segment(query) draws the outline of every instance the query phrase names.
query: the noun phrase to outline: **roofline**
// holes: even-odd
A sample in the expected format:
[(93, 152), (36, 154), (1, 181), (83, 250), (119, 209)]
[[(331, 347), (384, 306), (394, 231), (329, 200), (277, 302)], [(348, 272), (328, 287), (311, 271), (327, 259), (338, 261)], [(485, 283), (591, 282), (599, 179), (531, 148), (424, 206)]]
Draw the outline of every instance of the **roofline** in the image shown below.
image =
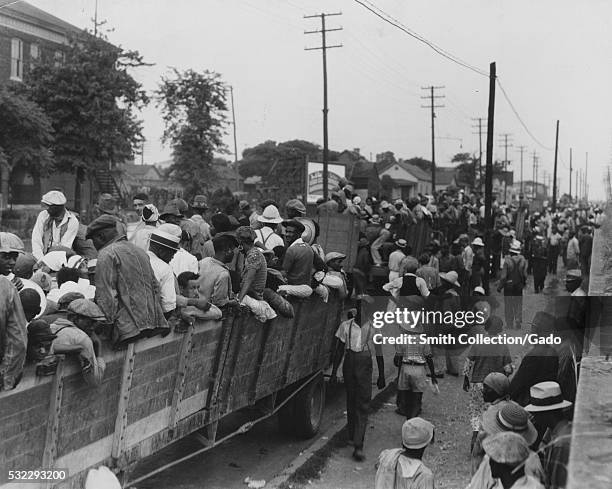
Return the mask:
[(12, 4), (5, 6), (0, 12), (4, 16), (43, 27), (58, 34), (63, 35), (70, 33), (79, 34), (85, 31), (85, 29), (73, 25), (37, 7), (26, 2), (18, 2), (26, 4), (30, 7), (45, 13), (48, 16), (53, 18), (58, 23), (52, 23), (40, 18), (22, 12), (14, 8)]

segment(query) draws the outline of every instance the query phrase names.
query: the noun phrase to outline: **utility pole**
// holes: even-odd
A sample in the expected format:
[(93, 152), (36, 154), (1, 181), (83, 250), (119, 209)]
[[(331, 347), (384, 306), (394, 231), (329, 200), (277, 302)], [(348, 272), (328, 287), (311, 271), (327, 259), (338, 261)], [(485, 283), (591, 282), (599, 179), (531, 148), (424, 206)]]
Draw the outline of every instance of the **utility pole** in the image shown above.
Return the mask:
[(520, 185), (520, 196), (523, 196), (523, 183), (524, 179), (523, 174), (523, 157), (524, 151), (526, 147), (522, 145), (518, 147), (518, 148), (520, 152), (520, 180), (521, 178)]
[(493, 149), (494, 127), (495, 99), (496, 77), (496, 62), (490, 63), (489, 84), (488, 117), (487, 120), (487, 141), (486, 146), (487, 150), (486, 157), (485, 184), (485, 229), (487, 230), (485, 236), (485, 257), (487, 257), (485, 262), (483, 284), (487, 295), (489, 292), (489, 280), (491, 273), (491, 263), (489, 258), (491, 255), (491, 232), (493, 228), (492, 209), (492, 194), (493, 172)]
[(326, 40), (326, 33), (329, 32), (342, 30), (342, 27), (330, 29), (326, 29), (325, 21), (326, 17), (343, 15), (339, 12), (335, 13), (324, 13), (308, 16), (304, 16), (305, 19), (317, 18), (321, 18), (321, 30), (309, 31), (304, 31), (304, 34), (314, 34), (321, 33), (322, 43), (321, 47), (305, 48), (305, 50), (322, 50), (323, 74), (323, 199), (328, 200), (329, 187), (328, 182), (329, 149), (328, 138), (328, 103), (327, 80), (327, 50), (329, 49), (342, 47), (342, 44), (328, 46)]
[(430, 105), (426, 106), (422, 106), (422, 108), (427, 108), (431, 109), (431, 135), (432, 157), (432, 195), (434, 195), (436, 186), (436, 174), (435, 151), (435, 126), (434, 121), (436, 116), (434, 109), (437, 108), (443, 108), (445, 105), (435, 105), (435, 99), (445, 98), (443, 95), (435, 95), (434, 90), (446, 88), (443, 86), (432, 86), (426, 87), (422, 87), (423, 90), (430, 90), (430, 96), (421, 96), (422, 99), (430, 99)]
[(236, 191), (240, 191), (239, 176), (238, 160), (237, 153), (237, 138), (235, 112), (233, 93), (233, 88), (234, 87), (230, 86), (230, 93), (232, 112), (232, 119), (234, 147), (234, 165), (235, 169)]
[(98, 0), (95, 0), (94, 22), (94, 37), (97, 37), (98, 19)]
[(569, 165), (569, 196), (570, 202), (571, 204), (572, 196), (572, 148), (570, 148)]
[(557, 170), (558, 150), (559, 128), (559, 120), (557, 120), (556, 125), (555, 153), (554, 159), (553, 182), (552, 205), (552, 212), (556, 212), (557, 188)]
[(586, 152), (585, 159), (585, 169), (584, 173), (583, 186), (584, 190), (583, 192), (584, 200), (587, 201), (588, 199), (588, 152)]
[(504, 202), (507, 202), (507, 182), (506, 178), (507, 168), (509, 162), (508, 159), (508, 147), (512, 147), (512, 143), (509, 143), (508, 138), (512, 135), (509, 133), (505, 133), (500, 135), (503, 139), (502, 143), (504, 147), (505, 151), (505, 155), (503, 165), (504, 163)]
[(537, 198), (537, 194), (538, 176), (539, 157), (537, 156), (535, 150), (533, 154), (534, 162), (533, 160), (534, 184), (534, 199)]
[(483, 183), (482, 172), (482, 121), (485, 120), (486, 122), (486, 118), (477, 118), (472, 118), (473, 121), (478, 121), (478, 126), (473, 125), (472, 128), (478, 128), (478, 132), (472, 134), (478, 134), (479, 138), (479, 154), (478, 177), (478, 186), (480, 192)]

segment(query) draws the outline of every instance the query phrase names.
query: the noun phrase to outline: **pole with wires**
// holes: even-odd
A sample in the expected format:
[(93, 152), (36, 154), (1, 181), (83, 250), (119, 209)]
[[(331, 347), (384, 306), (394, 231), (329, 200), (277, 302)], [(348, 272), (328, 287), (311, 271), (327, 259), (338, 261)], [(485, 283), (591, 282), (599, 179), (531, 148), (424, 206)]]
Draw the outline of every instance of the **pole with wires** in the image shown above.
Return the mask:
[(234, 87), (230, 86), (230, 93), (232, 113), (233, 138), (234, 146), (234, 162), (235, 176), (236, 192), (240, 191), (239, 170), (238, 166), (237, 147), (237, 134), (236, 123), (234, 101), (233, 92), (233, 88)]
[(555, 151), (554, 156), (553, 184), (552, 197), (552, 212), (556, 212), (557, 190), (557, 174), (558, 152), (559, 126), (559, 120), (557, 120), (556, 125)]
[(328, 102), (327, 79), (327, 50), (329, 49), (342, 47), (342, 44), (329, 46), (327, 45), (326, 34), (328, 32), (343, 30), (341, 26), (340, 28), (326, 29), (325, 23), (326, 17), (343, 15), (339, 12), (337, 13), (324, 13), (308, 16), (304, 16), (305, 19), (317, 18), (321, 18), (321, 30), (309, 31), (305, 31), (304, 34), (315, 34), (320, 33), (322, 37), (322, 43), (321, 47), (305, 48), (305, 50), (322, 50), (323, 74), (323, 199), (328, 200), (329, 187), (328, 182), (329, 149), (328, 138)]
[(435, 105), (435, 100), (446, 97), (442, 95), (435, 95), (435, 90), (446, 88), (443, 86), (432, 86), (426, 87), (422, 87), (423, 90), (430, 90), (430, 95), (420, 97), (423, 99), (430, 99), (430, 105), (425, 105), (421, 107), (431, 109), (431, 129), (432, 165), (431, 169), (432, 187), (432, 195), (435, 195), (436, 187), (436, 174), (435, 151), (435, 108), (443, 108), (445, 105)]
[(489, 294), (489, 278), (491, 274), (491, 232), (493, 228), (492, 209), (493, 164), (494, 123), (495, 101), (496, 73), (496, 62), (490, 63), (489, 86), (488, 116), (487, 123), (487, 147), (486, 160), (485, 183), (485, 227), (486, 231), (485, 240), (485, 257), (487, 257), (485, 263), (483, 284), (485, 288), (485, 292)]

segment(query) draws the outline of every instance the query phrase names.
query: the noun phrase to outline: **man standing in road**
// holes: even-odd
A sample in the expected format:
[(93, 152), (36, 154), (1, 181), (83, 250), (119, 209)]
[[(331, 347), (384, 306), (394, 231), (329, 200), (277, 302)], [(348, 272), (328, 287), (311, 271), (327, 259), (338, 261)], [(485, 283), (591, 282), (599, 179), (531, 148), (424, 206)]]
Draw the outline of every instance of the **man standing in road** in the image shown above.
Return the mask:
[(344, 356), (343, 375), (346, 390), (347, 417), (349, 444), (354, 446), (353, 458), (361, 463), (365, 458), (363, 447), (365, 435), (368, 422), (368, 410), (372, 395), (372, 351), (375, 351), (378, 370), (377, 388), (381, 389), (385, 387), (384, 362), (381, 344), (374, 344), (373, 339), (374, 330), (368, 317), (366, 301), (358, 301), (357, 308), (348, 311), (348, 320), (341, 323), (335, 335), (336, 339), (331, 377), (331, 383), (337, 382), (337, 370)]
[(498, 292), (504, 291), (506, 327), (520, 329), (522, 324), (522, 297), (527, 275), (527, 264), (525, 259), (521, 254), (521, 243), (515, 239), (510, 246), (510, 255), (505, 258), (498, 287)]

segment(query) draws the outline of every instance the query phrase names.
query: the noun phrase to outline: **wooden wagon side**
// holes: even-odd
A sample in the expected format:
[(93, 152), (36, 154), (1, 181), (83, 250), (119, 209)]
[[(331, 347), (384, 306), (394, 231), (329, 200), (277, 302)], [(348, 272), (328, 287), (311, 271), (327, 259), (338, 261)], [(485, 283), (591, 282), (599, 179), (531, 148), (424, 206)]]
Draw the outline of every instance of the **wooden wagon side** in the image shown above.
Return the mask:
[(97, 389), (85, 385), (75, 359), (66, 359), (55, 377), (35, 377), (32, 366), (28, 367), (23, 381), (15, 390), (0, 393), (0, 483), (6, 483), (9, 469), (66, 468), (71, 479), (54, 487), (80, 488), (88, 468), (102, 464), (124, 469), (173, 442), (203, 427), (210, 446), (215, 446), (217, 421), (225, 415), (264, 400), (272, 411), (306, 380), (328, 365), (334, 331), (339, 321), (342, 306), (333, 294), (326, 305), (316, 296), (294, 304), (296, 315), (294, 319), (280, 318), (262, 324), (249, 314), (229, 315), (222, 320), (199, 323), (185, 334), (171, 334), (164, 338), (143, 339), (122, 352), (105, 354), (107, 368), (103, 384)]

